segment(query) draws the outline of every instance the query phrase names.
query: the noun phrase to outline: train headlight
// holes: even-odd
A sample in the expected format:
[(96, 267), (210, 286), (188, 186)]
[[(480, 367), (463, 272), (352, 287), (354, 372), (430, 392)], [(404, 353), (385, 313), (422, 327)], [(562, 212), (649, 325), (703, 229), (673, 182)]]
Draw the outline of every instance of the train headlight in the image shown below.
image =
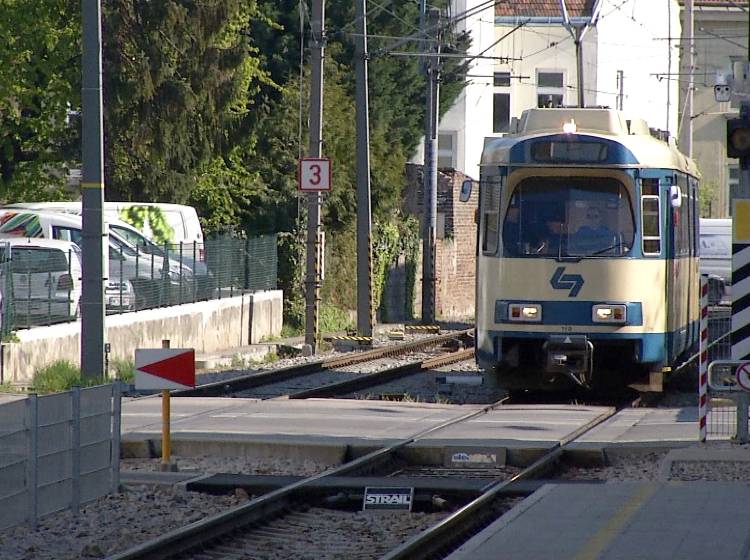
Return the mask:
[(526, 322), (540, 322), (542, 319), (542, 309), (540, 304), (510, 304), (508, 311), (509, 321)]
[(577, 126), (574, 120), (575, 119), (572, 119), (568, 122), (563, 123), (563, 133), (569, 134), (576, 133), (577, 131)]
[(592, 321), (596, 323), (612, 323), (621, 324), (626, 322), (627, 318), (627, 310), (625, 305), (619, 304), (598, 304), (593, 306), (592, 311)]

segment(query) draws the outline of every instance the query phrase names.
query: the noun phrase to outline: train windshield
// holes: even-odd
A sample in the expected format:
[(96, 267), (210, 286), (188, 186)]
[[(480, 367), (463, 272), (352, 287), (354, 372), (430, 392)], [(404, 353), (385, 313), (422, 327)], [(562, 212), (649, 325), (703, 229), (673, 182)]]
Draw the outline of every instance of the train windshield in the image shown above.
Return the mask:
[(505, 256), (550, 256), (559, 257), (624, 256), (632, 250), (634, 236), (634, 220), (631, 202), (625, 186), (619, 181), (612, 178), (592, 177), (531, 177), (520, 182), (512, 193), (503, 224), (502, 240)]

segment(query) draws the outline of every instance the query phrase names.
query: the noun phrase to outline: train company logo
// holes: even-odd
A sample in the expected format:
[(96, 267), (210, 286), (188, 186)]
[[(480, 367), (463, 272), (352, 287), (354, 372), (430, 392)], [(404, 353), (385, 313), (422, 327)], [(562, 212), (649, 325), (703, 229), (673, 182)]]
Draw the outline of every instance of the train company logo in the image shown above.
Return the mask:
[(579, 274), (564, 274), (565, 271), (565, 267), (558, 267), (550, 280), (550, 283), (553, 289), (570, 290), (568, 297), (576, 297), (580, 291), (584, 283), (583, 277)]
[(383, 509), (394, 510), (403, 510), (410, 511), (413, 499), (413, 488), (408, 487), (396, 488), (375, 488), (367, 487), (365, 490), (363, 510)]

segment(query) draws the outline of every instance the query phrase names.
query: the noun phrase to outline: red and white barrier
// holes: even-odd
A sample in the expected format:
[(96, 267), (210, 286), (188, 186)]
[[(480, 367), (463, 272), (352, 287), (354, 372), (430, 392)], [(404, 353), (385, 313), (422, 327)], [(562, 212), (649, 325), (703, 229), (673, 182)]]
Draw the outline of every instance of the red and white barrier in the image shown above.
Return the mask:
[(698, 417), (699, 425), (699, 441), (706, 442), (707, 430), (708, 396), (708, 352), (707, 348), (708, 344), (708, 283), (706, 277), (701, 277), (700, 318), (699, 359), (699, 413)]

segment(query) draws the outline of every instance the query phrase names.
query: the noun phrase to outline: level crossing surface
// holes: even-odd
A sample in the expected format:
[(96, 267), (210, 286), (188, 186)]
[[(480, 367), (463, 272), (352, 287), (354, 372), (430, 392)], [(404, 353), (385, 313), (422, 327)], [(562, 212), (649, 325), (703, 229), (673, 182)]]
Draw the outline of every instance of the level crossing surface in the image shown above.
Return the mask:
[[(173, 398), (171, 406), (171, 433), (174, 440), (222, 439), (241, 440), (249, 443), (314, 445), (385, 445), (485, 407), (481, 405), (459, 405), (358, 400), (326, 399), (291, 400), (279, 399)], [(559, 441), (607, 412), (609, 407), (573, 405), (511, 405), (498, 407), (464, 422), (447, 427), (428, 436), (424, 441), (434, 445), (461, 443), (472, 445), (507, 447), (531, 446), (542, 449), (556, 445)], [(664, 443), (686, 445), (697, 441), (697, 408), (682, 409), (638, 409), (622, 411), (580, 440), (580, 446), (595, 448), (643, 443), (658, 446)], [(123, 441), (158, 439), (161, 433), (161, 403), (159, 398), (123, 399), (122, 416)]]

